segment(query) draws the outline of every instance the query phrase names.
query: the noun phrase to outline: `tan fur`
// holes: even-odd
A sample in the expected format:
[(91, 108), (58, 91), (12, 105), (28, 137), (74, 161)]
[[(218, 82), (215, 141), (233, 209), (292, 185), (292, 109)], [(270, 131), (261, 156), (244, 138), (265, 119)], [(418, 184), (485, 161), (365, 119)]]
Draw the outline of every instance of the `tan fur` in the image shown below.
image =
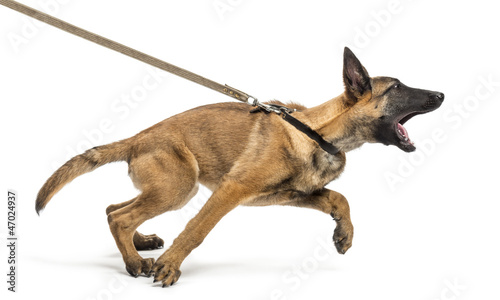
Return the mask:
[[(128, 272), (134, 276), (155, 274), (155, 281), (161, 280), (164, 286), (169, 286), (176, 282), (180, 275), (180, 265), (188, 254), (201, 243), (209, 232), (223, 216), (239, 205), (257, 206), (274, 205), (286, 205), (312, 208), (331, 215), (338, 222), (333, 238), (339, 253), (344, 253), (352, 246), (353, 228), (350, 219), (349, 206), (345, 197), (323, 187), (341, 174), (345, 165), (345, 152), (361, 146), (364, 142), (374, 142), (370, 121), (379, 118), (387, 100), (381, 95), (390, 83), (382, 78), (372, 78), (370, 82), (373, 88), (369, 92), (350, 91), (346, 73), (343, 78), (347, 82), (345, 93), (316, 107), (308, 108), (295, 104), (288, 105), (298, 110), (293, 116), (317, 131), (342, 151), (333, 156), (322, 150), (315, 142), (286, 122), (277, 114), (250, 113), (252, 107), (242, 103), (222, 103), (198, 107), (169, 118), (126, 140), (108, 145), (94, 148), (70, 160), (50, 177), (40, 191), (36, 206), (37, 211), (44, 208), (54, 194), (75, 177), (112, 161), (124, 160), (128, 162), (130, 178), (141, 193), (133, 199), (120, 204), (110, 205), (106, 211), (111, 232), (122, 255)], [(163, 241), (155, 235), (146, 236), (135, 231), (146, 220), (168, 211), (180, 209), (196, 194), (199, 183), (213, 190), (213, 194), (197, 215), (189, 221), (185, 229), (175, 240), (169, 249), (155, 261), (151, 259), (143, 259), (136, 250), (151, 249), (163, 246)]]
[[(342, 219), (346, 233), (344, 238), (349, 239), (342, 251), (350, 247), (352, 232), (347, 201), (341, 195), (322, 187), (341, 174), (345, 163), (345, 153), (339, 153), (334, 159), (330, 158), (310, 139), (285, 122), (278, 115), (261, 113), (250, 114), (251, 106), (238, 103), (222, 103), (196, 108), (168, 119), (129, 139), (106, 146), (96, 147), (70, 160), (51, 177), (40, 191), (37, 203), (37, 210), (44, 208), (48, 201), (62, 186), (76, 177), (108, 162), (119, 160), (129, 161), (129, 174), (136, 187), (142, 191), (139, 196), (120, 205), (111, 205), (107, 210), (110, 228), (130, 273), (136, 275), (152, 271), (169, 286), (175, 281), (180, 264), (193, 248), (200, 244), (213, 226), (227, 213), (238, 205), (270, 205), (274, 204), (300, 206), (314, 208), (329, 214), (338, 214)], [(162, 255), (154, 265), (152, 259), (141, 259), (136, 249), (152, 248), (163, 245), (163, 241), (155, 236), (144, 236), (135, 229), (146, 220), (170, 210), (180, 209), (196, 194), (198, 182), (214, 190), (214, 194), (196, 217), (188, 223), (185, 230), (175, 241), (171, 248)], [(291, 106), (303, 110), (294, 114), (297, 118), (314, 127), (314, 118), (318, 113), (300, 106)], [(310, 155), (317, 155), (318, 165), (325, 166), (321, 173), (310, 165)], [(334, 99), (331, 105), (335, 106), (342, 105), (342, 99)], [(108, 153), (110, 148), (120, 149), (119, 154)], [(286, 177), (295, 177), (290, 182), (280, 185)], [(332, 137), (337, 134), (333, 132), (327, 136)]]

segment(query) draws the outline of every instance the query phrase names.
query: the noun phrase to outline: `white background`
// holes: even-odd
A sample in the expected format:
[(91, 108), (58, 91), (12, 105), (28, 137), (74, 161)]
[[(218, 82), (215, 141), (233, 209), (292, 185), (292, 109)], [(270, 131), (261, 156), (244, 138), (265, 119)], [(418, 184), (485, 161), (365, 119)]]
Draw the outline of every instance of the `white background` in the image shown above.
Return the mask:
[[(353, 247), (343, 256), (336, 254), (331, 238), (335, 224), (329, 216), (310, 210), (284, 207), (238, 208), (222, 220), (201, 246), (184, 261), (180, 281), (170, 289), (162, 289), (149, 278), (128, 276), (107, 225), (105, 207), (133, 198), (137, 193), (127, 176), (126, 163), (111, 164), (77, 179), (56, 195), (39, 218), (33, 209), (37, 191), (58, 165), (85, 148), (128, 137), (168, 117), (198, 105), (232, 100), (222, 95), (160, 71), (155, 84), (149, 66), (53, 28), (41, 26), (11, 10), (0, 6), (1, 191), (5, 195), (0, 208), (2, 241), (6, 236), (6, 189), (16, 189), (19, 194), (18, 294), (6, 292), (7, 248), (1, 246), (1, 291), (11, 299), (158, 299), (444, 299), (500, 299), (500, 229), (498, 185), (498, 117), (500, 88), (498, 10), (493, 1), (251, 1), (247, 0), (147, 1), (27, 1), (23, 3), (212, 79), (239, 88), (262, 99), (293, 100), (312, 107), (342, 93), (342, 47), (349, 45), (371, 74), (399, 77), (406, 85), (445, 92), (445, 104), (435, 112), (413, 119), (406, 126), (419, 151), (409, 155), (392, 146), (368, 145), (349, 153), (345, 174), (328, 186), (344, 194), (349, 200), (355, 231)], [(202, 190), (183, 210), (164, 214), (140, 227), (140, 232), (159, 234), (169, 246), (210, 193)], [(133, 109), (120, 101), (133, 94)], [(158, 257), (164, 250), (141, 253), (145, 257)]]

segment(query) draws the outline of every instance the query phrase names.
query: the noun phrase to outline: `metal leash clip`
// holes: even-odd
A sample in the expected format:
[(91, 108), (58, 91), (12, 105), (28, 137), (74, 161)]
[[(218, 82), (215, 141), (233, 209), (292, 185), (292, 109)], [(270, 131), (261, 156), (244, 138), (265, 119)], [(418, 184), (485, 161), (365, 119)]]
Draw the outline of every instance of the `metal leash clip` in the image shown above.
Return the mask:
[(264, 111), (266, 114), (272, 112), (282, 116), (284, 116), (284, 114), (288, 114), (292, 113), (296, 111), (295, 109), (291, 109), (284, 106), (273, 104), (267, 104), (258, 102), (256, 98), (253, 104), (258, 107), (254, 109), (250, 112), (253, 113)]

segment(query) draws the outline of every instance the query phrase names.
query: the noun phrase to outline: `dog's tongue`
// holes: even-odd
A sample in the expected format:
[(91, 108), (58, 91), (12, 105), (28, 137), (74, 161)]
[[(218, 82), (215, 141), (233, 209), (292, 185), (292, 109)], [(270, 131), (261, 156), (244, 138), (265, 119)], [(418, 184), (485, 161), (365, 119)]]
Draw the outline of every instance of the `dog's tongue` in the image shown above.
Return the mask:
[(397, 124), (399, 133), (408, 141), (410, 141), (408, 133), (404, 126), (399, 123)]

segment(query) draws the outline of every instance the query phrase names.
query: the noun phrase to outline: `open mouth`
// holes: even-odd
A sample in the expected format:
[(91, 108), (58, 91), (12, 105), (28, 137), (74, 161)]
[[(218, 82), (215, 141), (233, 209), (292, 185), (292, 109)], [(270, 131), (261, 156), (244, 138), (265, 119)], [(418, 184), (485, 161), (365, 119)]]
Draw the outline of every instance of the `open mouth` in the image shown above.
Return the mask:
[(400, 138), (401, 142), (412, 145), (414, 145), (414, 144), (410, 139), (408, 133), (406, 129), (401, 123), (397, 123), (396, 127), (397, 127), (396, 131), (399, 138)]
[(376, 140), (387, 145), (394, 145), (406, 152), (412, 152), (416, 150), (415, 144), (410, 138), (408, 131), (404, 126), (407, 121), (416, 116), (421, 114), (425, 114), (435, 110), (440, 107), (444, 99), (444, 94), (439, 92), (435, 92), (399, 86), (399, 93), (405, 96), (397, 101), (397, 106), (388, 106), (387, 111), (390, 112), (388, 118), (382, 118), (382, 125), (385, 132), (381, 131), (376, 138)]
[(414, 145), (414, 143), (410, 138), (407, 130), (403, 125), (414, 116), (425, 113), (426, 112), (413, 112), (404, 116), (398, 121), (396, 121), (394, 126), (396, 134), (399, 140), (400, 145), (407, 151), (413, 151), (416, 149)]

